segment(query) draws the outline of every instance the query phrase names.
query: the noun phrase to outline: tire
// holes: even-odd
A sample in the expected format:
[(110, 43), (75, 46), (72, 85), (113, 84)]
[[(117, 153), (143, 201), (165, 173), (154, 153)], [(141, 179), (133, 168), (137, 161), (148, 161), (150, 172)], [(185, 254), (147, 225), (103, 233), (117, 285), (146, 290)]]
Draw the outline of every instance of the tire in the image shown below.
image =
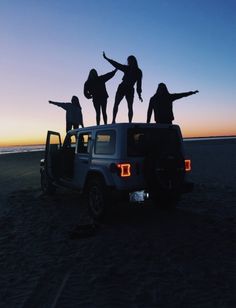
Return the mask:
[[(146, 157), (145, 162), (145, 176), (148, 188), (150, 193), (150, 197), (155, 204), (156, 205), (161, 208), (170, 210), (175, 208), (179, 200), (181, 195), (181, 191), (182, 183), (184, 178), (182, 173), (179, 173), (178, 169), (175, 165), (175, 161), (171, 160), (169, 164), (168, 160), (164, 157), (165, 158), (158, 158), (152, 153)], [(174, 163), (174, 167), (170, 165)]]
[(55, 192), (56, 188), (52, 183), (50, 179), (48, 177), (44, 169), (43, 171), (42, 169), (41, 174), (41, 188), (44, 194), (53, 194)]
[(98, 177), (93, 177), (95, 178), (90, 178), (87, 185), (86, 193), (89, 210), (90, 215), (96, 220), (100, 220), (105, 217), (106, 212), (107, 213), (108, 193), (107, 188), (105, 184), (103, 179)]

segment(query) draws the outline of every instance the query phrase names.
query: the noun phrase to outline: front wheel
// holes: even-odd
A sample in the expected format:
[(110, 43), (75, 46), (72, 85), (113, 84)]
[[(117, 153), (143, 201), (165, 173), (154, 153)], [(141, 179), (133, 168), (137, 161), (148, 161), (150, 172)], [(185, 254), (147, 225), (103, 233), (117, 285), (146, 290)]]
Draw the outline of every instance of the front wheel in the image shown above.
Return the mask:
[(43, 171), (42, 169), (41, 174), (41, 188), (43, 192), (43, 193), (47, 194), (51, 194), (55, 192), (56, 187), (53, 185), (51, 181), (48, 177), (44, 169)]
[(87, 195), (87, 199), (89, 208), (89, 211), (91, 215), (94, 219), (98, 220), (104, 217), (107, 210), (108, 194), (106, 186), (103, 179), (97, 178), (91, 178), (88, 182), (86, 191)]

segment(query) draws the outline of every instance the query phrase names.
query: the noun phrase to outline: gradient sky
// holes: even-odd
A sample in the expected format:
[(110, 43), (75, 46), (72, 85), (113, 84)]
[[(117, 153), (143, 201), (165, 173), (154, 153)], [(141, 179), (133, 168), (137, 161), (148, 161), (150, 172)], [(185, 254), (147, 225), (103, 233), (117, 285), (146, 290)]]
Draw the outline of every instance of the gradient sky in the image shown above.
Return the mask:
[[(236, 135), (236, 109), (235, 105), (236, 89), (235, 81), (236, 69), (236, 0), (219, 1), (213, 0), (142, 0), (121, 0), (117, 1), (99, 0), (0, 0), (0, 101), (1, 107), (0, 130), (0, 145), (44, 143), (47, 130), (59, 131), (64, 134), (65, 128), (65, 113), (63, 109), (48, 104), (48, 100), (63, 101), (70, 101), (72, 95), (77, 95), (80, 100), (86, 126), (95, 124), (95, 113), (91, 100), (87, 100), (83, 94), (83, 86), (91, 68), (96, 68), (99, 74), (104, 74), (114, 68), (102, 58), (102, 50), (106, 52), (107, 56), (122, 63), (126, 63), (127, 56), (133, 54), (137, 57), (139, 65), (143, 72), (143, 103), (139, 102), (136, 94), (134, 102), (134, 122), (145, 122), (147, 109), (150, 97), (155, 93), (158, 83), (165, 82), (171, 93), (184, 92), (198, 89), (200, 93), (174, 102), (175, 123), (181, 126), (184, 136)], [(107, 112), (110, 123), (115, 92), (124, 74), (118, 72), (114, 78), (107, 83), (109, 96)], [(127, 105), (124, 99), (120, 105), (117, 122), (127, 122)]]

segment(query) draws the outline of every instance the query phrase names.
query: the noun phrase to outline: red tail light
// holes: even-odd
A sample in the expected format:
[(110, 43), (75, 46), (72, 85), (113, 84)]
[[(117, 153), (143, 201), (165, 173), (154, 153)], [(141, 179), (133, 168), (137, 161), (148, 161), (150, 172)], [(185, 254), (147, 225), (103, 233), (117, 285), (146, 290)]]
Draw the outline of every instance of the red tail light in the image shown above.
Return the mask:
[(120, 176), (123, 177), (127, 177), (131, 176), (131, 165), (128, 163), (119, 163), (121, 164), (116, 164), (117, 167), (120, 171)]
[(187, 172), (191, 171), (191, 160), (190, 159), (186, 159), (185, 162), (185, 171)]

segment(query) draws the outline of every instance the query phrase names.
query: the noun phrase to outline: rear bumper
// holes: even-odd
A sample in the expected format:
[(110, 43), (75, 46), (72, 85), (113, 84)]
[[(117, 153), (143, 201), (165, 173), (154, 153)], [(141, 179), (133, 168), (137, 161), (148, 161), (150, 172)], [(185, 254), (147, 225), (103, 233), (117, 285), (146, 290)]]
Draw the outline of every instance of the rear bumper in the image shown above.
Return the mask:
[[(148, 185), (143, 183), (143, 185), (139, 184), (140, 185), (130, 185), (130, 188), (128, 185), (118, 186), (119, 187), (115, 186), (109, 187), (111, 192), (119, 195), (120, 194), (125, 194), (136, 191), (140, 191), (144, 190), (147, 191), (151, 189), (148, 189)], [(192, 192), (194, 188), (194, 182), (184, 181), (181, 186), (178, 190), (182, 193), (185, 193)], [(165, 191), (172, 191), (172, 188), (168, 189), (167, 187), (162, 187), (162, 190)], [(158, 186), (157, 187), (158, 189)]]

